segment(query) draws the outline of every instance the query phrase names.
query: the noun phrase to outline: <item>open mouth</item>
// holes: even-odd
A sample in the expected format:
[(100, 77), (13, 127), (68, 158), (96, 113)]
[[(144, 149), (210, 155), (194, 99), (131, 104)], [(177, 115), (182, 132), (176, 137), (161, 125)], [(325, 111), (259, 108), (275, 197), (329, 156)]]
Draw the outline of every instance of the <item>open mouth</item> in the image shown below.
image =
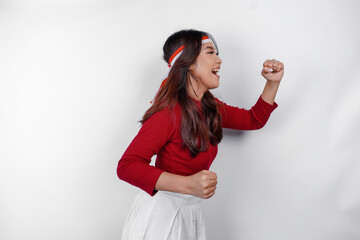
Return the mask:
[(217, 75), (219, 71), (219, 69), (213, 69), (212, 72), (213, 74)]

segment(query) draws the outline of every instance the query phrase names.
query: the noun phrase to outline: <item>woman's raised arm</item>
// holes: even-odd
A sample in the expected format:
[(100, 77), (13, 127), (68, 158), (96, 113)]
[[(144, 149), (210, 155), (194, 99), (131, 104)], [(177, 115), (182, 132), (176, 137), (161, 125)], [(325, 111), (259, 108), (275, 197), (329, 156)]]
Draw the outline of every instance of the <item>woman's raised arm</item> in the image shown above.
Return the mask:
[(281, 62), (274, 59), (272, 60), (266, 60), (263, 65), (263, 68), (261, 74), (267, 81), (264, 88), (263, 92), (260, 96), (264, 99), (263, 100), (270, 104), (274, 104), (275, 98), (279, 85), (284, 73), (284, 64)]

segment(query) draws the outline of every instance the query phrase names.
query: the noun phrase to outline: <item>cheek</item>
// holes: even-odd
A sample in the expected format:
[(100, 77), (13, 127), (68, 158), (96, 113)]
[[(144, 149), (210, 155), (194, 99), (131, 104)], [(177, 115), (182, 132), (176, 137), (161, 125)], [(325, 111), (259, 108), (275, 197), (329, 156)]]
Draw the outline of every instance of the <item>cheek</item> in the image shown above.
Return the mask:
[(200, 78), (199, 80), (202, 78), (207, 78), (212, 75), (211, 69), (212, 71), (211, 66), (213, 65), (209, 59), (203, 56), (199, 56), (195, 64), (194, 65), (193, 72), (194, 76), (196, 76)]
[(205, 73), (205, 69), (200, 65), (197, 65), (193, 70), (194, 77), (195, 76), (201, 78), (204, 74)]
[(211, 72), (211, 70), (209, 66), (207, 66), (209, 65), (204, 63), (202, 64), (198, 64), (197, 71), (200, 74), (206, 76), (204, 75), (209, 75)]

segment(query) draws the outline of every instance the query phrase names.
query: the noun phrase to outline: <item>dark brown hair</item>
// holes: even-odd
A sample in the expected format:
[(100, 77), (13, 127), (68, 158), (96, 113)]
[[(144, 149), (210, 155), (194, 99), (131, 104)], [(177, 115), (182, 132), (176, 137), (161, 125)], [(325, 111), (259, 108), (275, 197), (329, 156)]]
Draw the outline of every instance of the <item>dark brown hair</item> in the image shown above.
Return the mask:
[(146, 112), (140, 122), (143, 123), (153, 114), (167, 107), (172, 110), (178, 102), (181, 108), (181, 135), (184, 145), (189, 148), (192, 156), (196, 156), (200, 152), (206, 151), (209, 146), (209, 142), (213, 145), (219, 144), (222, 138), (221, 117), (218, 108), (218, 104), (213, 96), (209, 91), (205, 92), (201, 101), (201, 112), (195, 103), (188, 94), (188, 83), (190, 80), (190, 66), (195, 62), (201, 51), (202, 37), (207, 36), (215, 42), (210, 34), (201, 31), (193, 30), (182, 30), (171, 35), (166, 41), (163, 47), (163, 59), (168, 63), (170, 57), (180, 46), (185, 45), (183, 52), (171, 68), (168, 78), (155, 97), (153, 104)]

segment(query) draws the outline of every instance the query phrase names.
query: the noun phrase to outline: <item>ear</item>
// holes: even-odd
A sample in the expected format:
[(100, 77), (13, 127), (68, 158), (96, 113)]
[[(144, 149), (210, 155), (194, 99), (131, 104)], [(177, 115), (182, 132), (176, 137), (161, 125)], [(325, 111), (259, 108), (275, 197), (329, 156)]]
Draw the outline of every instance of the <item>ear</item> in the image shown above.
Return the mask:
[(188, 80), (191, 84), (191, 82), (195, 83), (193, 82), (197, 83), (198, 81), (196, 75), (194, 75), (193, 71), (189, 69), (191, 68), (189, 66), (188, 76)]
[(192, 64), (189, 66), (189, 71), (191, 72), (196, 68), (197, 64), (196, 62)]

